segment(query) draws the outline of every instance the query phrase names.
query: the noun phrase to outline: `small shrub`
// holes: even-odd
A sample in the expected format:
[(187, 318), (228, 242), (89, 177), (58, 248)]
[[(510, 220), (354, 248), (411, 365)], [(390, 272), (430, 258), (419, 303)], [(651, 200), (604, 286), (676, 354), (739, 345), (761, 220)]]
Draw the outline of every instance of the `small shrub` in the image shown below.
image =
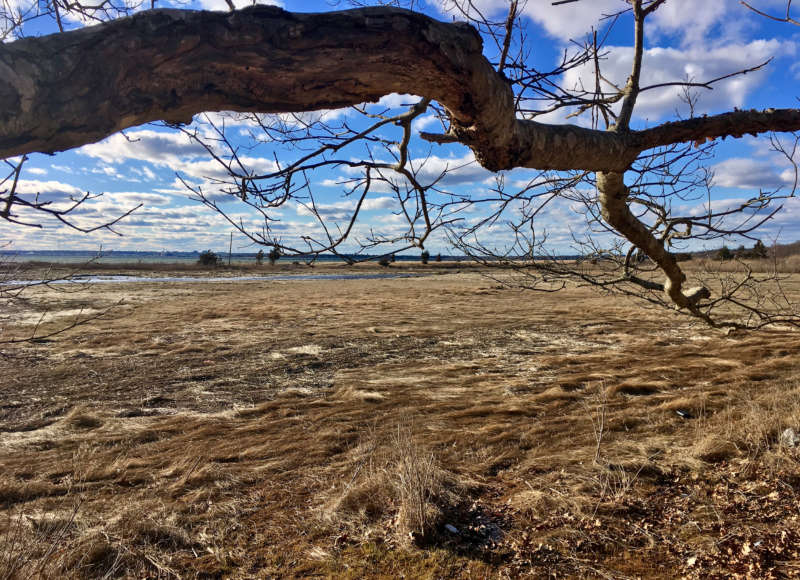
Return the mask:
[(277, 260), (281, 257), (281, 253), (279, 249), (277, 247), (273, 247), (270, 251), (267, 256), (271, 265), (274, 265)]
[(390, 259), (384, 256), (377, 263), (383, 267), (388, 267), (391, 263)]
[(721, 261), (727, 261), (732, 260), (734, 256), (730, 249), (726, 246), (725, 245), (719, 250), (717, 254), (717, 258)]
[(256, 264), (260, 266), (263, 262), (264, 256), (263, 248), (262, 250), (261, 248), (255, 256), (255, 258)]
[(219, 258), (218, 255), (210, 250), (206, 250), (200, 254), (198, 260), (198, 264), (205, 266), (217, 266), (219, 262)]
[(426, 250), (424, 250), (421, 254), (421, 260), (422, 264), (427, 264), (429, 260), (430, 256), (430, 253)]

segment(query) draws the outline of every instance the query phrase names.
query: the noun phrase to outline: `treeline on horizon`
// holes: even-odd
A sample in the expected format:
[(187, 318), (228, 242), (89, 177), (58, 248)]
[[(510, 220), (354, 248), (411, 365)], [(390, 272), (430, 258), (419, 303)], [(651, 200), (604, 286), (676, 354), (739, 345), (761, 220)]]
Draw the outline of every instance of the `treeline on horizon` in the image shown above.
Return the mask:
[[(0, 256), (10, 257), (28, 257), (34, 259), (38, 256), (51, 256), (78, 257), (94, 259), (129, 257), (141, 260), (150, 257), (167, 258), (171, 257), (195, 260), (203, 251), (182, 251), (110, 250), (93, 251), (85, 250), (0, 250)], [(695, 258), (717, 258), (724, 261), (735, 258), (753, 259), (770, 257), (783, 258), (800, 254), (800, 240), (786, 244), (766, 245), (757, 240), (751, 249), (740, 244), (736, 249), (724, 244), (719, 248), (690, 252), (674, 252), (680, 261)], [(431, 261), (471, 261), (473, 257), (465, 255), (456, 255), (423, 252), (416, 254), (396, 254), (388, 252), (380, 254), (322, 254), (315, 257), (311, 254), (282, 255), (280, 259), (306, 261), (314, 259), (318, 261), (361, 261), (378, 260), (384, 257), (391, 257), (399, 261), (419, 261), (423, 253), (426, 253)], [(596, 258), (601, 256), (573, 254), (540, 254), (535, 256), (535, 260), (575, 260)], [(247, 252), (227, 252), (221, 251), (216, 253), (221, 260), (233, 259), (239, 261), (256, 259), (259, 251)], [(526, 260), (530, 256), (490, 256), (485, 258), (481, 257), (481, 261)]]

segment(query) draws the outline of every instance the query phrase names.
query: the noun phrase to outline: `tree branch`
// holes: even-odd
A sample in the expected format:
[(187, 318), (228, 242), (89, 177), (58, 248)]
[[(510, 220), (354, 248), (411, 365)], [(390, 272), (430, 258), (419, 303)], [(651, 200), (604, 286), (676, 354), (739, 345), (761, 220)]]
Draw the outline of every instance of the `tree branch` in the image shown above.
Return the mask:
[(753, 110), (737, 111), (711, 116), (706, 116), (665, 123), (652, 128), (633, 133), (633, 145), (642, 151), (656, 147), (685, 142), (702, 142), (719, 138), (732, 137), (739, 138), (746, 134), (755, 135), (767, 132), (791, 132), (800, 130), (800, 109), (767, 109), (762, 111)]
[(663, 144), (718, 136), (800, 129), (800, 110), (740, 112), (666, 124), (646, 131), (615, 134), (568, 125), (548, 125), (516, 118), (512, 88), (482, 55), (481, 39), (470, 26), (440, 22), (407, 10), (383, 7), (317, 14), (293, 14), (274, 7), (258, 6), (232, 13), (156, 10), (70, 32), (0, 44), (0, 156), (5, 157), (36, 151), (50, 153), (94, 142), (122, 129), (155, 120), (189, 122), (194, 114), (204, 111), (296, 112), (341, 107), (374, 100), (393, 92), (410, 92), (441, 102), (451, 118), (451, 134), (474, 151), (481, 165), (493, 171), (516, 167), (624, 171), (641, 150)]
[(491, 171), (518, 166), (566, 169), (587, 165), (593, 169), (620, 169), (636, 155), (619, 137), (570, 125), (553, 126), (517, 120), (511, 87), (483, 56), (481, 39), (471, 26), (443, 23), (411, 11), (385, 7), (316, 14), (293, 14), (274, 7), (258, 6), (231, 13), (156, 10), (70, 32), (0, 44), (0, 157), (36, 151), (50, 153), (93, 142), (122, 129), (156, 120), (188, 123), (198, 112), (225, 110), (271, 113), (306, 111), (342, 107), (375, 100), (391, 92), (410, 92), (438, 101), (447, 108), (454, 136), (474, 150), (479, 161)]

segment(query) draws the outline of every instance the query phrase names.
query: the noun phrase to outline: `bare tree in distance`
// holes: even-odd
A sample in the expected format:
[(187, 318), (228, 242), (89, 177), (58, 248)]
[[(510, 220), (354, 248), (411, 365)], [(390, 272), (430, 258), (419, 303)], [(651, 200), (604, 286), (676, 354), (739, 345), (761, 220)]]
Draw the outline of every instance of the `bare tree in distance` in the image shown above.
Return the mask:
[[(182, 179), (195, 198), (221, 214), (251, 241), (276, 248), (282, 255), (340, 253), (344, 243), (353, 238), (359, 215), (379, 191), (390, 194), (405, 225), (402, 233), (369, 232), (356, 240), (364, 251), (390, 243), (393, 252), (424, 247), (433, 231), (444, 230), (454, 245), (489, 264), (522, 272), (529, 287), (551, 291), (575, 281), (675, 309), (716, 327), (799, 322), (775, 275), (757, 275), (744, 262), (738, 275), (715, 276), (714, 272), (685, 272), (674, 255), (693, 242), (734, 237), (757, 239), (759, 227), (771, 219), (798, 186), (754, 192), (736, 206), (719, 208), (710, 202), (713, 177), (707, 166), (716, 140), (766, 134), (773, 149), (796, 173), (800, 109), (735, 110), (713, 116), (695, 113), (696, 93), (769, 66), (769, 60), (710, 79), (682, 79), (651, 85), (641, 83), (647, 19), (669, 0), (621, 0), (619, 13), (606, 15), (601, 29), (566, 52), (551, 70), (539, 70), (530, 63), (531, 39), (522, 23), (522, 2), (510, 1), (503, 17), (492, 19), (469, 0), (451, 0), (452, 22), (442, 22), (414, 10), (416, 3), (386, 2), (382, 5), (316, 14), (291, 13), (275, 7), (257, 6), (227, 13), (152, 9), (117, 19), (126, 10), (90, 15), (107, 21), (92, 27), (35, 38), (22, 38), (24, 18), (5, 17), (15, 41), (0, 44), (0, 157), (67, 150), (144, 123), (164, 121), (200, 144), (224, 171), (202, 185)], [(553, 200), (566, 200), (583, 213), (589, 231), (575, 234), (574, 247), (586, 260), (564, 262), (547, 253), (547, 235), (535, 222)], [(436, 146), (456, 142), (469, 148), (480, 165), (497, 174), (495, 186), (463, 194), (447, 186), (458, 167), (450, 164), (430, 172)], [(641, 130), (631, 127), (640, 94), (682, 86), (688, 115)], [(631, 24), (635, 38), (631, 72), (624, 86), (613, 85), (603, 74), (608, 29)], [(332, 167), (345, 174), (342, 185), (351, 204), (333, 219), (318, 202), (314, 173)], [(281, 242), (275, 210), (294, 202), (319, 222), (318, 232), (302, 235), (300, 245)], [(295, 153), (291, 163), (277, 160), (267, 171), (254, 167), (229, 130), (245, 126), (253, 147), (267, 145)], [(594, 70), (594, 86), (564, 86), (565, 72), (586, 65)], [(419, 95), (401, 106), (380, 111), (365, 105), (393, 92)], [(219, 201), (221, 192), (259, 216), (260, 228), (236, 216)], [(590, 119), (586, 126), (536, 120), (562, 110)], [(45, 16), (60, 18), (68, 8), (86, 16), (88, 7), (46, 0)], [(514, 241), (499, 248), (485, 241), (500, 224), (511, 229)], [(414, 133), (430, 143), (429, 156), (419, 159), (409, 152)], [(424, 115), (435, 115), (440, 131), (416, 132), (413, 124)], [(521, 184), (507, 178), (506, 172), (520, 167), (536, 171)], [(464, 218), (477, 208), (488, 208), (476, 222)], [(703, 212), (681, 212), (688, 203), (705, 207)], [(323, 112), (345, 107), (350, 111), (338, 116)], [(202, 115), (207, 111), (230, 111), (220, 115)]]

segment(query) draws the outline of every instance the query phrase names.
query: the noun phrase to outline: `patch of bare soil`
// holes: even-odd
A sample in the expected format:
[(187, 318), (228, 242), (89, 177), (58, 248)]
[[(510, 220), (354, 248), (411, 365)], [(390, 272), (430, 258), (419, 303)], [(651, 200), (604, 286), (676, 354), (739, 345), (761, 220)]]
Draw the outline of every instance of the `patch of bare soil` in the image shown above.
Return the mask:
[[(110, 314), (46, 342), (6, 347), (0, 362), (0, 578), (49, 578), (502, 577), (791, 577), (800, 575), (800, 454), (789, 430), (800, 431), (799, 333), (783, 329), (731, 336), (689, 323), (683, 317), (574, 289), (553, 295), (505, 289), (475, 273), (442, 268), (440, 275), (409, 279), (168, 284), (104, 284), (67, 293), (42, 288), (31, 297), (31, 309), (46, 303), (52, 311), (101, 310), (124, 299)], [(23, 337), (37, 322), (21, 307), (3, 334)], [(42, 322), (42, 331), (57, 328), (63, 317)], [(800, 295), (799, 278), (789, 289)]]

